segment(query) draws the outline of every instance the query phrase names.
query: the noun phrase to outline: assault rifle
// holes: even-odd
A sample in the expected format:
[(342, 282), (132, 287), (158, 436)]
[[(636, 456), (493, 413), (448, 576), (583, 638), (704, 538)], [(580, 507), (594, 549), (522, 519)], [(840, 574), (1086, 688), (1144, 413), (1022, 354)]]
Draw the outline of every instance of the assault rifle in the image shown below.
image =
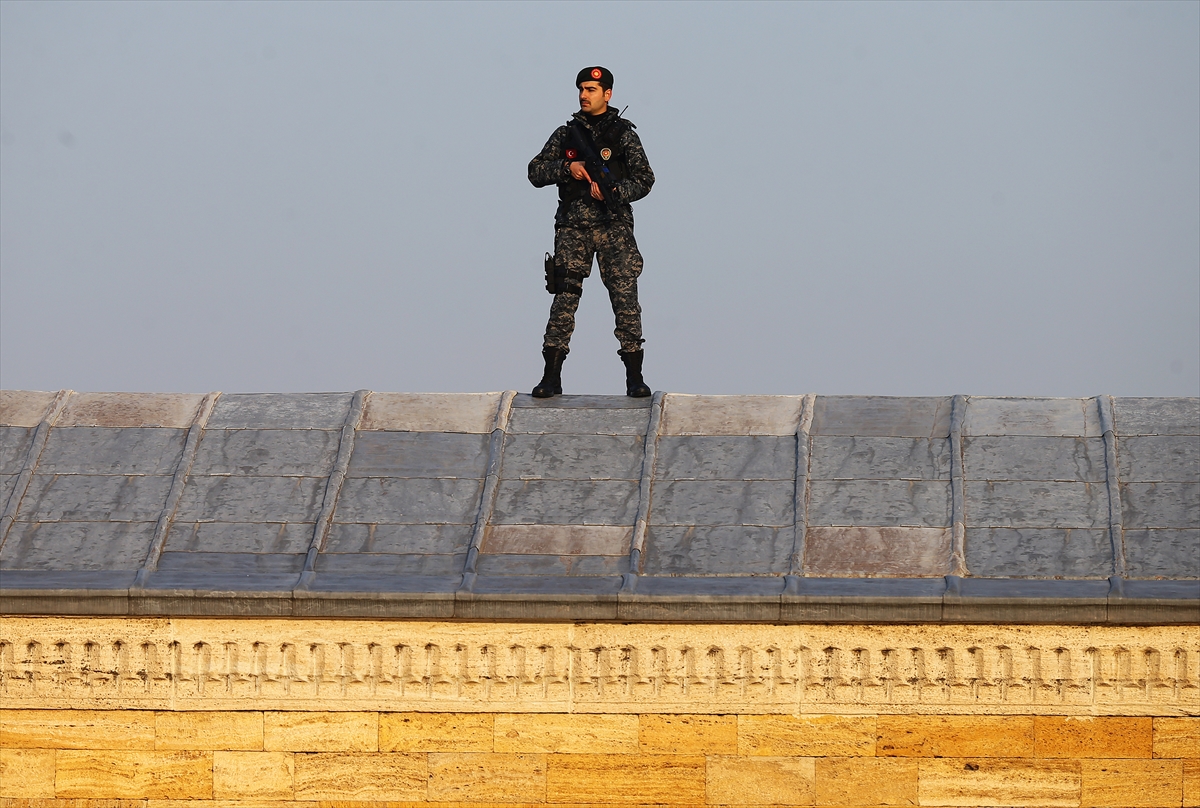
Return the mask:
[(567, 127), (570, 133), (571, 140), (590, 177), (600, 188), (604, 197), (603, 201), (606, 209), (610, 214), (614, 212), (616, 203), (613, 188), (613, 178), (608, 168), (598, 153), (591, 135), (585, 130), (584, 125), (576, 120), (572, 120)]

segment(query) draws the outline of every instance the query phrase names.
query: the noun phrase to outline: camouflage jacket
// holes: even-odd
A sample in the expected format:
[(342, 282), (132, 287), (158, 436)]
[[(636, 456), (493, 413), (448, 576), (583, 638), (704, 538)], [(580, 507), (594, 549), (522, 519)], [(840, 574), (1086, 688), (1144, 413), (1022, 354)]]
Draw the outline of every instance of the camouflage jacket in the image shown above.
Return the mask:
[[(616, 206), (611, 219), (633, 226), (631, 203), (644, 197), (650, 192), (655, 178), (639, 138), (630, 123), (620, 136), (615, 149), (623, 157), (625, 164), (625, 177), (614, 184)], [(563, 125), (556, 129), (538, 155), (531, 160), (528, 167), (528, 180), (537, 188), (554, 184), (564, 188), (569, 184), (585, 182), (572, 179), (567, 164), (567, 152), (569, 137), (567, 126)], [(583, 193), (582, 198), (575, 198), (561, 203), (556, 219), (556, 226), (588, 227), (610, 221), (604, 204)], [(595, 118), (578, 111), (572, 117), (583, 122), (595, 138), (598, 133), (596, 124), (608, 124), (619, 115), (611, 106), (608, 111)]]

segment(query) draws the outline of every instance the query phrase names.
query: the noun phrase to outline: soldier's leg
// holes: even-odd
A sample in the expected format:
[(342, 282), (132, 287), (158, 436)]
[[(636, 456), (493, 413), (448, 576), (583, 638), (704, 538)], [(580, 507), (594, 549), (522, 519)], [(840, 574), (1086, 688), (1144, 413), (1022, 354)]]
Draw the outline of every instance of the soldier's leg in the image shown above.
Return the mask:
[(638, 300), (637, 283), (643, 267), (643, 260), (636, 243), (632, 229), (622, 225), (613, 225), (599, 230), (596, 251), (602, 279), (608, 291), (615, 318), (615, 335), (623, 353), (639, 352), (644, 341), (642, 337), (641, 308)]
[[(567, 270), (568, 280), (577, 279), (579, 284), (590, 275), (594, 251), (592, 240), (586, 232), (571, 228), (559, 228), (555, 235), (555, 260)], [(544, 348), (567, 351), (575, 325), (575, 315), (579, 305), (582, 286), (579, 293), (565, 292), (554, 295), (544, 339)]]
[(643, 262), (631, 229), (623, 226), (613, 226), (605, 229), (597, 250), (602, 278), (608, 290), (616, 322), (615, 334), (621, 347), (618, 352), (626, 368), (627, 395), (635, 397), (651, 396), (651, 390), (642, 377), (643, 350), (642, 346), (641, 310), (637, 295), (637, 282), (642, 270)]

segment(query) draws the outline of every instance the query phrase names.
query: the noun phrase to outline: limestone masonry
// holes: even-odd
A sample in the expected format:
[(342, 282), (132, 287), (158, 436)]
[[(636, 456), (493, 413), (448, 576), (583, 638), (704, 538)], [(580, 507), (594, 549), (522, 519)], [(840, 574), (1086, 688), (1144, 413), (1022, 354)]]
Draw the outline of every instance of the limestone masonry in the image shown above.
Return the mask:
[(766, 396), (531, 397), (515, 394), (134, 394), (3, 391), (0, 410), (0, 808), (380, 808), (404, 805), (629, 804), (880, 806), (1200, 806), (1200, 399)]

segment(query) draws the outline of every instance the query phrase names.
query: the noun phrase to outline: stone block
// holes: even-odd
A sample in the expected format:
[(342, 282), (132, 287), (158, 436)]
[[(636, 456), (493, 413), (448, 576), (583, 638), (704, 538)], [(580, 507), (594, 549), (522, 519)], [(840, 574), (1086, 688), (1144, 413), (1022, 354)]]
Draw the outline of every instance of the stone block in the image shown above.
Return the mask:
[(562, 754), (583, 753), (601, 754), (636, 753), (638, 749), (638, 715), (527, 713), (503, 713), (494, 717), (494, 751), (510, 753), (558, 753)]
[(738, 715), (738, 754), (760, 756), (810, 756), (814, 757), (837, 756), (874, 756), (876, 748), (876, 716), (829, 715), (794, 716), (790, 715)]
[(950, 573), (951, 528), (895, 527), (811, 527), (806, 532), (804, 573), (811, 576), (854, 577), (939, 577)]
[(661, 431), (662, 435), (702, 435), (723, 436), (746, 435), (794, 435), (797, 430), (803, 396), (693, 395), (670, 393), (664, 397), (663, 423)]
[(184, 711), (160, 711), (155, 714), (155, 750), (263, 750), (263, 714), (258, 712)]
[[(192, 800), (62, 800), (59, 805), (49, 806), (26, 806), (23, 808), (197, 808), (198, 801)], [(203, 808), (302, 808), (301, 804), (291, 800), (218, 800), (204, 801)]]
[(502, 475), (508, 479), (605, 480), (640, 480), (642, 470), (644, 437), (640, 435), (574, 435), (552, 434), (511, 434), (506, 437)]
[(473, 532), (473, 524), (430, 524), (340, 523), (335, 521), (330, 530), (324, 550), (325, 554), (450, 554), (466, 552)]
[(1154, 717), (1153, 722), (1153, 758), (1185, 758), (1200, 759), (1200, 717), (1190, 716), (1186, 717)]
[(205, 520), (248, 523), (261, 521), (282, 522), (314, 522), (320, 508), (327, 481), (325, 477), (241, 477), (192, 475), (187, 482), (176, 515), (178, 522)]
[(0, 711), (0, 746), (7, 748), (82, 749), (138, 750), (154, 750), (155, 732), (155, 714), (149, 711), (69, 710), (5, 710)]
[(483, 484), (481, 479), (441, 479), (361, 478), (346, 480), (340, 495), (336, 519), (344, 522), (411, 524), (436, 523), (473, 524), (478, 508)]
[(1034, 722), (1031, 716), (880, 715), (877, 726), (877, 754), (881, 756), (916, 757), (1028, 758), (1034, 756), (1035, 740)]
[(97, 521), (119, 522), (156, 521), (162, 509), (172, 480), (170, 476), (110, 475), (58, 475), (34, 474), (18, 515), (18, 521)]
[(489, 713), (385, 713), (379, 715), (379, 749), (386, 752), (493, 752), (493, 715)]
[(1159, 483), (1121, 483), (1122, 521), (1125, 529), (1148, 528), (1200, 528), (1200, 482), (1182, 483), (1163, 482)]
[(470, 477), (482, 479), (486, 473), (490, 440), (488, 435), (463, 433), (360, 431), (356, 437), (348, 471), (348, 477)]
[(817, 759), (815, 768), (816, 802), (820, 805), (855, 806), (918, 805), (918, 762), (914, 760), (871, 758), (851, 758), (827, 757)]
[(208, 429), (341, 429), (345, 422), (353, 395), (349, 393), (284, 394), (278, 393), (257, 393), (253, 394), (223, 394), (218, 400), (207, 424)]
[[(478, 558), (477, 572), (481, 576), (620, 576), (629, 569), (627, 555), (610, 555), (606, 556), (566, 554), (558, 555), (534, 554), (507, 554), (483, 553)], [(521, 583), (513, 583), (511, 591), (518, 591), (523, 588)]]
[(1188, 808), (1195, 808), (1200, 805), (1200, 759), (1184, 759), (1182, 763), (1183, 773), (1183, 807)]
[(919, 761), (920, 805), (925, 806), (1044, 806), (1052, 808), (1072, 808), (1079, 805), (1081, 781), (1080, 763), (1076, 761), (1058, 761), (1022, 759), (957, 758), (923, 759)]
[(652, 525), (648, 530), (644, 553), (644, 572), (648, 575), (740, 575), (751, 574), (766, 575), (787, 573), (794, 540), (794, 528), (738, 525), (707, 526), (703, 525), (672, 526)]
[(37, 470), (39, 474), (101, 474), (170, 475), (174, 473), (180, 458), (187, 432), (182, 429), (140, 428), (66, 427), (51, 430), (44, 450), (38, 462)]
[(19, 475), (15, 474), (0, 475), (0, 502), (7, 503), (15, 487)]
[(645, 435), (649, 421), (649, 409), (523, 408), (513, 410), (508, 432), (512, 434), (533, 433), (591, 435)]
[(486, 553), (568, 555), (624, 555), (628, 553), (632, 534), (632, 527), (606, 525), (493, 525), (488, 528), (481, 550)]
[(195, 522), (177, 521), (171, 526), (165, 547), (166, 552), (245, 553), (305, 553), (312, 541), (314, 527), (312, 523), (266, 522)]
[(497, 524), (618, 525), (632, 525), (637, 512), (639, 483), (635, 481), (611, 480), (579, 481), (539, 480), (505, 480), (500, 481), (492, 523)]
[(1122, 436), (1135, 435), (1200, 435), (1200, 398), (1114, 398), (1114, 406), (1116, 431)]
[(805, 805), (814, 804), (814, 759), (809, 757), (742, 757), (717, 755), (708, 757), (706, 763), (707, 803), (712, 804)]
[(1057, 528), (990, 528), (968, 527), (965, 536), (966, 565), (973, 575), (987, 577), (1103, 578), (1112, 574), (1112, 542), (1107, 528), (1085, 529)]
[(794, 480), (796, 461), (796, 440), (794, 435), (780, 436), (663, 436), (658, 443), (655, 477), (660, 480)]
[(1200, 437), (1160, 436), (1131, 436), (1121, 438), (1118, 443), (1118, 465), (1120, 479), (1125, 482), (1194, 482), (1200, 478)]
[(945, 438), (949, 436), (952, 399), (947, 397), (817, 396), (815, 403), (811, 435), (823, 435), (934, 438)]
[(950, 523), (950, 484), (938, 481), (872, 480), (830, 481), (813, 480), (809, 487), (808, 523), (812, 526), (907, 526), (948, 527)]
[[(359, 577), (364, 580), (358, 591), (370, 591), (371, 587), (387, 586), (378, 580), (378, 576), (422, 575), (427, 576), (456, 576), (462, 574), (466, 555), (464, 546), (463, 552), (451, 554), (419, 553), (396, 554), (380, 553), (325, 553), (318, 555), (315, 568), (317, 572)], [(366, 575), (375, 579), (370, 583), (366, 583)]]
[(1103, 438), (1015, 436), (981, 436), (963, 438), (964, 474), (967, 479), (982, 480), (1069, 481), (1104, 483), (1106, 479), (1105, 448)]
[(390, 393), (372, 392), (367, 399), (361, 429), (420, 432), (468, 433), (487, 434), (493, 430), (502, 393)]
[(280, 477), (328, 477), (339, 447), (341, 430), (300, 429), (207, 429), (199, 445), (192, 471), (196, 475), (224, 475)]
[(678, 480), (655, 483), (650, 521), (656, 525), (749, 525), (780, 526), (791, 525), (794, 520), (795, 487), (793, 481), (733, 481), (711, 480), (699, 481)]
[(216, 751), (213, 755), (213, 799), (218, 800), (291, 800), (294, 796), (294, 754), (284, 752), (242, 751)]
[(641, 714), (638, 718), (638, 734), (640, 751), (644, 754), (719, 755), (735, 755), (737, 751), (737, 716), (731, 715)]
[(154, 534), (155, 522), (63, 522), (15, 523), (0, 555), (0, 565), (3, 569), (72, 570), (136, 570), (141, 566)]
[(1066, 436), (1101, 437), (1099, 411), (1095, 400), (1070, 398), (1005, 398), (969, 397), (963, 429), (965, 435), (977, 436), (988, 435)]
[(213, 773), (213, 753), (194, 751), (126, 751), (91, 749), (85, 751), (61, 750), (56, 755), (55, 791), (59, 799), (210, 799), (212, 795)]
[(264, 749), (268, 751), (319, 752), (372, 752), (378, 749), (379, 722), (377, 712), (272, 712), (264, 712)]
[(1132, 808), (1182, 805), (1183, 799), (1183, 781), (1182, 760), (1135, 760), (1111, 759), (1107, 760), (1085, 760), (1081, 762), (1082, 783), (1080, 804), (1086, 808), (1094, 807)]
[(545, 408), (556, 409), (571, 408), (594, 409), (649, 409), (653, 404), (652, 398), (634, 398), (623, 395), (589, 394), (566, 394), (548, 399), (538, 399), (527, 393), (518, 393), (514, 396), (512, 405), (514, 409), (525, 408)]
[[(252, 553), (164, 552), (159, 559), (158, 574), (189, 573), (204, 575), (245, 574), (298, 574), (302, 571), (306, 552), (278, 553)], [(221, 589), (221, 582), (214, 578), (203, 584), (199, 584), (197, 588)]]
[(1035, 749), (1034, 756), (1040, 758), (1151, 758), (1152, 740), (1152, 719), (1148, 717), (1034, 716)]
[(1105, 528), (1108, 523), (1108, 495), (1106, 486), (1100, 483), (1068, 482), (996, 481), (979, 481), (967, 480), (964, 484), (966, 521), (967, 526), (1033, 528)]
[(26, 460), (35, 428), (23, 427), (0, 426), (0, 474), (7, 475), (19, 474), (23, 468)]
[(428, 760), (429, 772), (428, 799), (433, 802), (459, 801), (463, 802), (538, 803), (545, 801), (547, 770), (546, 754), (467, 753), (431, 753)]
[(55, 392), (0, 390), (0, 425), (16, 427), (35, 427), (49, 414), (57, 394)]
[(565, 754), (548, 756), (546, 801), (552, 803), (608, 803), (618, 794), (622, 802), (639, 803), (699, 804), (705, 803), (705, 760), (704, 756), (595, 754)]
[(295, 799), (306, 801), (425, 801), (428, 793), (428, 774), (427, 755), (423, 753), (393, 753), (355, 754), (318, 753), (295, 755)]
[(201, 394), (141, 393), (76, 393), (71, 396), (67, 405), (56, 423), (58, 427), (84, 426), (117, 428), (126, 427), (161, 427), (183, 429), (190, 427), (193, 422), (203, 398)]
[(53, 799), (55, 795), (55, 763), (56, 751), (52, 749), (18, 749), (0, 748), (0, 798), (46, 798)]
[(812, 436), (811, 441), (809, 478), (814, 479), (874, 479), (949, 480), (951, 475), (950, 443), (948, 439), (880, 437)]

